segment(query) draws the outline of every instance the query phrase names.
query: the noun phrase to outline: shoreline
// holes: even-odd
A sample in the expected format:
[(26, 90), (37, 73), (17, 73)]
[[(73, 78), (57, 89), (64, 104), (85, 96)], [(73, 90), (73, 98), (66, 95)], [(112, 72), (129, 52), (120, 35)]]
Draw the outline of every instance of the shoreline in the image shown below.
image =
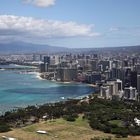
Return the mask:
[[(28, 72), (22, 72), (19, 74), (35, 74), (37, 79), (41, 80), (45, 80), (57, 83), (66, 84), (75, 84), (73, 83), (78, 84), (84, 84), (94, 88), (98, 87), (97, 86), (97, 85), (86, 83), (79, 82), (75, 81), (65, 81), (65, 82), (54, 80), (50, 80), (46, 79), (41, 76), (43, 74), (39, 72), (33, 72), (35, 71), (30, 72), (26, 71)], [(12, 65), (19, 66), (24, 66), (22, 65), (10, 64)], [(1, 71), (6, 70), (5, 68), (2, 68), (0, 69)], [(26, 67), (26, 66), (25, 65), (25, 67)], [(27, 65), (27, 67), (28, 67), (28, 66)], [(33, 65), (33, 67), (34, 67), (34, 66)]]
[[(66, 101), (70, 99), (81, 99), (88, 96), (89, 95), (95, 91), (93, 87), (93, 89), (94, 90), (90, 89), (92, 90), (87, 93), (82, 94), (84, 95), (78, 95), (77, 93), (77, 96), (72, 96), (72, 95), (68, 97), (68, 96), (63, 95), (55, 100), (54, 100), (43, 102), (32, 104), (30, 105), (41, 105), (49, 103), (54, 103), (64, 101)], [(41, 73), (37, 72), (33, 72), (35, 71), (31, 72), (22, 72), (17, 74), (29, 75), (33, 75), (33, 77), (35, 77), (39, 80), (45, 80), (56, 83), (57, 84), (62, 84), (62, 85), (64, 84), (69, 85), (73, 84), (77, 84), (77, 86), (79, 85), (88, 86), (92, 87), (90, 84), (89, 84), (78, 82), (73, 81), (69, 82), (65, 82), (55, 81), (44, 79), (40, 77)], [(31, 104), (27, 104), (22, 106), (14, 105), (14, 107), (7, 107), (4, 105), (2, 110), (0, 110), (1, 112), (0, 114), (5, 113), (5, 112), (13, 110), (13, 109), (24, 108), (29, 105)]]
[(86, 83), (74, 81), (66, 81), (62, 82), (64, 81), (51, 80), (46, 79), (41, 77), (41, 73), (40, 72), (36, 72), (39, 74), (37, 74), (37, 78), (42, 80), (46, 80), (57, 83), (68, 84), (84, 84), (94, 88), (98, 87), (96, 86), (98, 85)]
[[(29, 104), (21, 106), (12, 106), (14, 107), (10, 106), (12, 107), (7, 107), (7, 110), (6, 108), (2, 111), (1, 109), (0, 111), (0, 116), (5, 114), (5, 113), (10, 111), (10, 112), (14, 110), (23, 109), (24, 109), (29, 106), (41, 106), (47, 104), (53, 104), (61, 102), (67, 102), (69, 100), (77, 100), (82, 101), (86, 99), (89, 99), (89, 96), (93, 94), (94, 93), (88, 93), (90, 94), (86, 94), (79, 96), (73, 98), (73, 97), (66, 98), (62, 96), (57, 100), (53, 101), (38, 103), (39, 104), (35, 103), (37, 104)], [(7, 106), (2, 106), (5, 107)]]

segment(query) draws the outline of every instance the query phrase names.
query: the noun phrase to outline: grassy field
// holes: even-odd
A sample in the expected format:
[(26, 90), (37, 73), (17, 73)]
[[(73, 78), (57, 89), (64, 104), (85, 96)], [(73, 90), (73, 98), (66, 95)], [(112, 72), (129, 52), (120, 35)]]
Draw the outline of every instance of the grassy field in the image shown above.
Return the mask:
[[(110, 136), (114, 139), (117, 140), (114, 135), (110, 134), (107, 134), (100, 131), (94, 130), (91, 129), (88, 124), (86, 120), (83, 120), (81, 116), (74, 122), (68, 122), (62, 119), (57, 119), (53, 121), (43, 121), (39, 123), (34, 124), (23, 128), (17, 129), (13, 129), (15, 130), (5, 133), (0, 133), (0, 140), (2, 140), (1, 137), (2, 136), (4, 135), (10, 137), (14, 137), (18, 139), (19, 140), (90, 140), (91, 138), (98, 137), (102, 137), (104, 138)], [(37, 130), (45, 130), (49, 133), (47, 135), (39, 134), (36, 133)], [(120, 140), (140, 140), (140, 137), (129, 137), (131, 138), (119, 139)]]

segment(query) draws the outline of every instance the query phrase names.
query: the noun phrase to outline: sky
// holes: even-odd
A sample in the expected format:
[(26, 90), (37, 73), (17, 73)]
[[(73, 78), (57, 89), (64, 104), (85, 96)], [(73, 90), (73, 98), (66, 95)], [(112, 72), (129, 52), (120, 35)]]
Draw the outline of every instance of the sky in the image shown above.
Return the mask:
[(29, 42), (37, 44), (46, 44), (56, 46), (60, 46), (72, 48), (89, 48), (110, 47), (140, 45), (140, 0), (0, 0), (0, 43), (4, 43), (16, 41), (20, 41)]

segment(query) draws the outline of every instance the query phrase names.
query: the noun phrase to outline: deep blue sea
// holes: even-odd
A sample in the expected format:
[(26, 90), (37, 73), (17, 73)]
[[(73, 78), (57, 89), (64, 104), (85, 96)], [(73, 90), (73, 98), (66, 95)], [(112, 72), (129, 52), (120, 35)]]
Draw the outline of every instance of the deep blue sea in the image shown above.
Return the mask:
[[(87, 95), (93, 92), (94, 92), (94, 88), (90, 87), (85, 84), (65, 83), (67, 84), (54, 82), (55, 81), (42, 80), (38, 78), (36, 73), (21, 74), (20, 75), (19, 70), (0, 70), (0, 114), (11, 109), (13, 109), (19, 107), (25, 107), (29, 105), (43, 104), (45, 103), (58, 101), (69, 98), (76, 98), (78, 97)], [(6, 68), (7, 67), (18, 67), (13, 65), (7, 66), (1, 66), (0, 64), (0, 67)]]

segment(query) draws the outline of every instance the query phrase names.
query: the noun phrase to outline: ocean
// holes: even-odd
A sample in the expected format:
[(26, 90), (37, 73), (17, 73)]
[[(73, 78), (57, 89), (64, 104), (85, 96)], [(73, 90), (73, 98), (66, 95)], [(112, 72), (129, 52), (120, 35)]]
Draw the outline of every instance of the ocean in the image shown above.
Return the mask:
[[(39, 79), (37, 74), (36, 72), (26, 73), (19, 73), (19, 70), (0, 70), (0, 114), (4, 113), (6, 111), (20, 107), (25, 107), (29, 105), (38, 105), (46, 103), (59, 101), (68, 99), (69, 98), (76, 98), (88, 95), (89, 94), (94, 92), (94, 88), (89, 86), (85, 84), (73, 83), (60, 83), (52, 81), (45, 80)], [(19, 67), (19, 66), (12, 65), (4, 66), (1, 65), (0, 68)]]

